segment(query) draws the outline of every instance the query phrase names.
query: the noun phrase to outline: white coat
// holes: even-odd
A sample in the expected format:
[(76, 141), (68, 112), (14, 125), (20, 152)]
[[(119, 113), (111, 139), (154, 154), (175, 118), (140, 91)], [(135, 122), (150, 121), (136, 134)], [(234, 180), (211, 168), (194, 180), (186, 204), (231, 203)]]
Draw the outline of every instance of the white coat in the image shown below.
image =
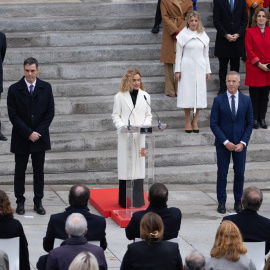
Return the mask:
[[(114, 103), (112, 117), (114, 124), (117, 129), (128, 125), (128, 119), (131, 112), (130, 120), (130, 124), (136, 126), (147, 126), (151, 125), (152, 118), (151, 109), (144, 98), (144, 96), (146, 97), (149, 104), (150, 104), (150, 95), (143, 90), (139, 89), (135, 107), (134, 106), (129, 92), (119, 92), (115, 95), (114, 99)], [(141, 148), (145, 147), (145, 135), (137, 134), (132, 134), (134, 142), (132, 150), (133, 161), (132, 168), (132, 179), (145, 179), (145, 157), (139, 157), (139, 152)], [(124, 134), (118, 134), (118, 180), (129, 180), (128, 173), (128, 167), (127, 163), (128, 159), (128, 135)]]
[(210, 39), (205, 32), (199, 33), (196, 31), (192, 31), (185, 27), (177, 36), (177, 47), (175, 67), (175, 72), (181, 72), (181, 77), (178, 83), (178, 88), (177, 107), (184, 108), (194, 108), (194, 113), (196, 112), (196, 108), (207, 108), (207, 97), (206, 78), (206, 74), (211, 73), (209, 59), (209, 43)]

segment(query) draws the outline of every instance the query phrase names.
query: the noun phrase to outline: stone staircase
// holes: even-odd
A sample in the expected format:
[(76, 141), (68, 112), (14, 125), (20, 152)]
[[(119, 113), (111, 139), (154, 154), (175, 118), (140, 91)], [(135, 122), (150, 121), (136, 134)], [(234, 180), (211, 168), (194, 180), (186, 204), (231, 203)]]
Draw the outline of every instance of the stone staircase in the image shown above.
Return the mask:
[[(213, 57), (215, 30), (212, 26), (212, 0), (199, 1), (197, 5), (211, 42), (210, 51), (212, 75), (208, 87), (208, 108), (201, 111), (199, 122), (200, 134), (184, 134), (184, 112), (176, 108), (176, 100), (164, 97), (164, 74), (163, 65), (159, 61), (162, 33), (155, 35), (150, 32), (153, 25), (156, 1), (133, 1), (115, 2), (86, 0), (80, 3), (20, 4), (0, 5), (0, 19), (1, 31), (7, 34), (8, 48), (4, 64), (4, 91), (1, 102), (2, 132), (9, 137), (9, 142), (0, 142), (0, 183), (13, 183), (14, 165), (14, 155), (9, 153), (11, 126), (7, 115), (6, 96), (8, 87), (23, 76), (23, 59), (32, 56), (40, 61), (40, 78), (49, 81), (52, 85), (55, 98), (56, 115), (50, 129), (51, 133), (52, 150), (47, 152), (45, 165), (46, 183), (62, 184), (80, 182), (91, 184), (117, 184), (117, 136), (111, 118), (113, 97), (118, 91), (121, 79), (127, 69), (134, 67), (140, 70), (147, 90), (151, 95), (152, 106), (159, 114), (162, 122), (171, 125), (168, 129), (156, 137), (155, 180), (167, 183), (208, 183), (216, 181), (216, 160), (215, 149), (213, 145), (214, 139), (209, 127), (210, 108), (218, 88), (218, 60)], [(269, 130), (258, 130), (253, 133), (248, 151), (246, 181), (269, 180), (270, 161)], [(31, 170), (28, 169), (27, 182), (32, 182)], [(245, 66), (241, 65), (242, 78), (244, 82)], [(242, 84), (241, 89), (247, 94), (246, 87)], [(153, 124), (158, 120), (153, 116)]]

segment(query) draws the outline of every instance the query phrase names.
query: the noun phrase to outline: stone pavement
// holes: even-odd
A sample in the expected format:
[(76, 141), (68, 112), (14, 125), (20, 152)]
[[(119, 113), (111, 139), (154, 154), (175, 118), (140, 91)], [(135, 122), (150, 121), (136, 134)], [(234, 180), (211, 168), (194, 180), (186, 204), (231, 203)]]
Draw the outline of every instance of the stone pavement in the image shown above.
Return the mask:
[[(198, 249), (208, 258), (213, 244), (216, 231), (221, 221), (223, 215), (216, 213), (217, 204), (215, 192), (215, 184), (183, 185), (179, 184), (173, 185), (167, 185), (169, 192), (169, 200), (168, 205), (180, 208), (183, 215), (179, 238), (180, 251), (183, 259), (192, 249)], [(32, 197), (33, 199), (32, 186), (28, 185), (26, 188), (26, 211), (25, 216), (18, 216), (16, 213), (14, 217), (22, 222), (29, 245), (30, 260), (32, 269), (36, 269), (35, 266), (39, 256), (45, 254), (42, 245), (42, 240), (45, 235), (48, 221), (51, 214), (63, 211), (68, 205), (68, 193), (71, 185), (45, 185), (45, 196), (43, 200), (43, 204), (48, 213), (44, 216), (39, 216), (33, 210)], [(120, 228), (116, 223), (109, 218), (106, 219), (107, 225), (107, 237), (108, 247), (105, 252), (109, 270), (119, 269), (124, 254), (127, 246), (132, 241), (126, 240), (124, 228)], [(250, 182), (245, 186), (255, 185), (262, 189), (264, 197), (263, 204), (260, 210), (260, 214), (270, 218), (270, 182)], [(227, 214), (234, 212), (233, 205), (232, 184), (228, 184)], [(1, 185), (0, 188), (8, 193), (13, 207), (15, 208), (16, 204), (12, 185)], [(116, 187), (115, 185), (97, 186), (99, 185), (89, 185), (88, 188), (103, 188)], [(91, 205), (89, 207), (92, 213), (99, 214)]]

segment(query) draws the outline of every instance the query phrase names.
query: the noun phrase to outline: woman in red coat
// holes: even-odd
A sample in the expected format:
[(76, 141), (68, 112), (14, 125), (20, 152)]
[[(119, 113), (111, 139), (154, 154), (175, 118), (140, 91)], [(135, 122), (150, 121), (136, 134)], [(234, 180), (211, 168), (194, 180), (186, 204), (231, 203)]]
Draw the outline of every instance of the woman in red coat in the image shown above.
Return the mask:
[(270, 69), (268, 68), (270, 61), (270, 30), (268, 18), (269, 18), (269, 13), (265, 9), (261, 8), (257, 9), (253, 17), (251, 28), (246, 31), (245, 44), (247, 54), (246, 69), (246, 76), (245, 83), (249, 88), (250, 97), (252, 102), (253, 107), (254, 123), (253, 128), (258, 129), (260, 124), (261, 128), (267, 129), (267, 126), (265, 122), (265, 118), (267, 110), (270, 85)]

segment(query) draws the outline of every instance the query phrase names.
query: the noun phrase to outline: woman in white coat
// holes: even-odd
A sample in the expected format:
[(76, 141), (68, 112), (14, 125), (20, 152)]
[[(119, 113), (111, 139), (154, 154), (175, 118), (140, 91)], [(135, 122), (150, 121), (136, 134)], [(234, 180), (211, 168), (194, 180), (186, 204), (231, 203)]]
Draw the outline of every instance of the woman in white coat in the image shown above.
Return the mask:
[[(210, 69), (209, 56), (209, 38), (205, 32), (201, 22), (199, 13), (196, 11), (192, 11), (187, 16), (187, 20), (186, 27), (177, 35), (177, 47), (175, 67), (175, 77), (178, 82), (178, 88), (177, 107), (184, 108), (186, 120), (185, 125), (185, 130), (188, 134), (192, 132), (199, 133), (198, 122), (197, 124), (199, 108), (207, 108), (207, 94), (206, 81), (209, 80), (211, 71)], [(193, 120), (190, 119), (190, 113), (192, 108), (194, 109), (193, 116)]]
[[(128, 121), (130, 118), (130, 125), (135, 126), (147, 126), (151, 125), (152, 118), (151, 109), (145, 99), (145, 97), (150, 105), (150, 95), (145, 92), (145, 89), (141, 81), (141, 75), (137, 69), (129, 69), (122, 79), (120, 87), (120, 92), (117, 93), (114, 98), (114, 104), (113, 108), (112, 119), (117, 129), (128, 125)], [(132, 154), (133, 158), (132, 171), (133, 189), (133, 206), (140, 207), (144, 205), (143, 180), (145, 177), (145, 157), (138, 157), (139, 152), (145, 145), (145, 135), (137, 134), (132, 134), (133, 143)], [(128, 136), (125, 134), (118, 134), (118, 168), (119, 190), (119, 205), (126, 207), (126, 180), (130, 179), (128, 172)]]

